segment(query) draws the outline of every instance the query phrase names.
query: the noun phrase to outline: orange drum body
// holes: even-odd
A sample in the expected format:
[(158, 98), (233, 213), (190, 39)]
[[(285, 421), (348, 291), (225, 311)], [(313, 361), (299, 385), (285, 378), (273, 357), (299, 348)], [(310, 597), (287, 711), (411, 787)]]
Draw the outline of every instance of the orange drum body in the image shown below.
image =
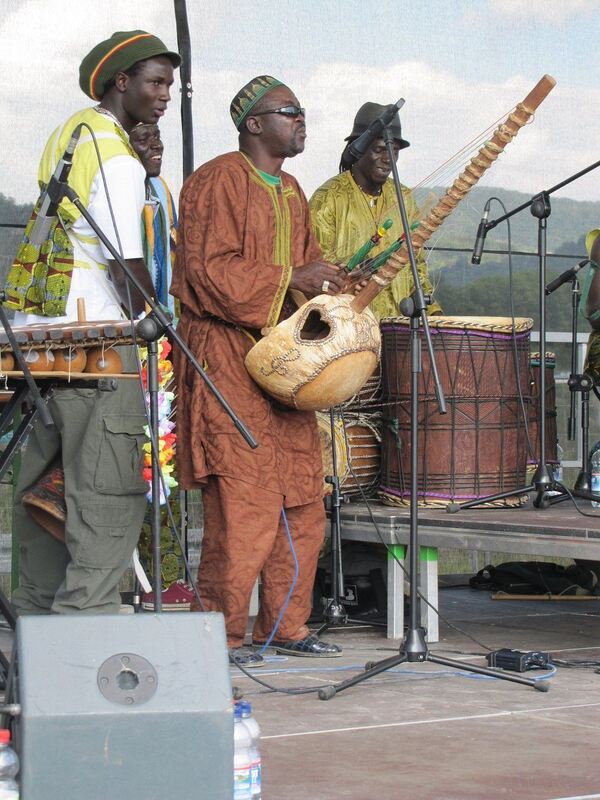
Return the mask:
[(86, 366), (87, 358), (86, 352), (83, 348), (77, 347), (59, 349), (55, 353), (55, 370), (63, 372), (82, 372)]
[[(477, 499), (493, 494), (512, 490), (525, 486), (527, 453), (525, 427), (520, 395), (526, 405), (529, 397), (529, 342), (532, 320), (516, 318), (514, 329), (510, 318), (432, 317), (429, 321), (436, 361), (447, 405), (447, 414), (441, 415), (438, 410), (429, 356), (423, 343), (423, 369), (419, 376), (418, 463), (418, 481), (419, 503), (426, 505), (438, 505)], [(383, 393), (386, 414), (395, 424), (385, 426), (382, 445), (383, 459), (380, 493), (385, 502), (400, 504), (409, 503), (411, 454), (410, 433), (410, 388), (411, 376), (409, 319), (399, 318), (382, 321), (383, 351), (382, 359)], [(511, 498), (499, 504), (518, 505), (523, 501), (519, 498)]]
[[(341, 493), (346, 495), (359, 497), (366, 496), (373, 496), (379, 484), (381, 471), (381, 419), (379, 415), (365, 415), (357, 413), (345, 413), (340, 416), (336, 415), (334, 425), (336, 449), (336, 461)], [(331, 427), (329, 414), (317, 413), (317, 418), (321, 443), (324, 471), (325, 476), (332, 473)], [(331, 494), (331, 484), (325, 483), (325, 494)]]
[[(330, 414), (323, 412), (317, 412), (316, 414), (321, 450), (324, 476), (333, 475), (333, 462), (331, 425)], [(342, 421), (337, 415), (334, 419), (334, 433), (336, 468), (340, 483), (348, 471), (348, 462), (344, 426)], [(332, 494), (332, 485), (324, 481), (323, 488), (324, 495)]]
[(348, 472), (342, 483), (342, 493), (354, 496), (372, 496), (376, 491), (380, 482), (381, 468), (381, 419), (376, 415), (350, 414), (344, 414), (344, 426), (349, 467)]
[[(547, 464), (558, 464), (558, 447), (555, 372), (556, 358), (553, 352), (545, 352), (545, 385), (546, 389), (545, 406), (545, 447)], [(541, 366), (540, 353), (531, 353), (530, 360), (530, 388), (531, 400), (529, 418), (529, 438), (534, 457), (529, 456), (528, 463), (537, 465), (539, 461), (539, 411), (540, 371)]]

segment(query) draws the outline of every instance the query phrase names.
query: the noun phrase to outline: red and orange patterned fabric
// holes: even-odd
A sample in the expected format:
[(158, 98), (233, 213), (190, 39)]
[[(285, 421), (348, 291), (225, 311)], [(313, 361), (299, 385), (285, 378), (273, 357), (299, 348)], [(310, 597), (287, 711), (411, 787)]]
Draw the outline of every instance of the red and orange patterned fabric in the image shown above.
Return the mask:
[[(191, 610), (220, 611), (225, 615), (229, 647), (237, 648), (244, 643), (250, 598), (257, 575), (261, 574), (261, 601), (252, 636), (254, 642), (263, 643), (267, 640), (284, 605), (295, 574), (294, 563), (281, 512), (281, 498), (274, 493), (227, 478), (212, 477), (203, 491), (204, 529), (202, 556), (197, 585), (202, 603), (201, 609), (193, 600)], [(312, 592), (324, 525), (324, 508), (321, 499), (286, 511), (288, 526), (292, 536), (299, 569), (294, 592), (277, 629), (277, 640), (300, 640), (310, 634), (305, 624), (311, 612)]]
[(320, 258), (320, 249), (312, 234), (306, 197), (293, 177), (283, 172), (280, 186), (269, 185), (242, 153), (231, 153), (219, 157), (199, 168), (187, 181), (181, 192), (177, 256), (171, 293), (181, 301), (181, 317), (177, 329), (224, 396), (258, 441), (259, 448), (251, 450), (205, 384), (176, 348), (174, 356), (177, 379), (178, 476), (183, 489), (202, 487), (210, 475), (227, 476), (283, 496), (286, 508), (311, 503), (322, 498), (322, 467), (318, 432), (314, 413), (293, 410), (276, 405), (251, 379), (244, 366), (244, 358), (262, 327), (275, 325), (289, 303), (286, 296), (292, 267)]

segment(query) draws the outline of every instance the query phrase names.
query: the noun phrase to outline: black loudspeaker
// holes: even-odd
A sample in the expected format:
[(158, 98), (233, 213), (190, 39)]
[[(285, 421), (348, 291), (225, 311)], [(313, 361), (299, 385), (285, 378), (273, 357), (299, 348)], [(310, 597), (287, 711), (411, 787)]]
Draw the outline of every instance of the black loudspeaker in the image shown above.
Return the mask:
[(223, 616), (215, 613), (163, 614), (142, 613), (133, 615), (85, 615), (20, 617), (17, 627), (18, 676), (17, 699), (23, 709), (15, 735), (21, 763), (21, 797), (27, 800), (161, 800), (168, 798), (205, 798), (209, 800), (231, 800), (233, 788), (233, 728), (232, 697)]

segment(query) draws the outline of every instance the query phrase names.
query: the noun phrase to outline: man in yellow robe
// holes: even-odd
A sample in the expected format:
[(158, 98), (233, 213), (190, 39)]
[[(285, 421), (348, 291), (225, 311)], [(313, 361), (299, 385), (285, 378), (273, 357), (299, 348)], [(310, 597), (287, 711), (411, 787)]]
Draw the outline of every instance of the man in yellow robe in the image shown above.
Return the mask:
[[(393, 181), (390, 177), (391, 165), (384, 140), (380, 138), (375, 139), (364, 155), (350, 167), (347, 158), (348, 145), (360, 136), (386, 107), (368, 101), (358, 111), (340, 163), (340, 174), (326, 181), (313, 195), (309, 203), (313, 228), (326, 260), (344, 265), (377, 231), (389, 219), (393, 224), (377, 244), (371, 249), (369, 256), (380, 254), (404, 233)], [(399, 316), (399, 302), (410, 295), (414, 288), (410, 265), (407, 265), (384, 291), (378, 295), (370, 306), (378, 318)], [(411, 190), (402, 185), (403, 197), (410, 226), (415, 225), (421, 218)], [(424, 294), (432, 295), (433, 290), (422, 251), (417, 254), (417, 265)], [(395, 156), (410, 144), (402, 138), (399, 118), (397, 114), (391, 124)], [(434, 301), (428, 307), (428, 314), (441, 313), (441, 307)]]

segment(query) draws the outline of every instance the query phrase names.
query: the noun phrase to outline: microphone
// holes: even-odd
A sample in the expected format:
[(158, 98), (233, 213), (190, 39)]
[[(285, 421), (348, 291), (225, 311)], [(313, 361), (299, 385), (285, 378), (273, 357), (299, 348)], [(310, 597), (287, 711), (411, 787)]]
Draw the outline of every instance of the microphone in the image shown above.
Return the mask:
[(485, 205), (483, 214), (479, 224), (471, 260), (471, 264), (480, 264), (485, 240), (488, 230), (487, 223), (489, 218), (490, 200), (489, 198)]
[(73, 132), (71, 138), (63, 155), (57, 164), (56, 168), (49, 182), (43, 191), (41, 197), (41, 204), (35, 221), (32, 227), (29, 239), (33, 245), (40, 247), (47, 238), (52, 222), (56, 217), (59, 204), (64, 196), (64, 187), (66, 183), (71, 169), (73, 155), (83, 126), (79, 123)]
[(394, 104), (387, 106), (379, 116), (369, 124), (368, 128), (356, 139), (348, 145), (347, 151), (351, 157), (350, 166), (360, 159), (366, 152), (376, 138), (379, 138), (384, 128), (392, 122), (398, 111), (405, 103), (405, 99), (401, 98)]
[(545, 288), (545, 294), (549, 295), (565, 283), (569, 281), (584, 267), (591, 261), (586, 258), (568, 270), (564, 272), (548, 284)]

